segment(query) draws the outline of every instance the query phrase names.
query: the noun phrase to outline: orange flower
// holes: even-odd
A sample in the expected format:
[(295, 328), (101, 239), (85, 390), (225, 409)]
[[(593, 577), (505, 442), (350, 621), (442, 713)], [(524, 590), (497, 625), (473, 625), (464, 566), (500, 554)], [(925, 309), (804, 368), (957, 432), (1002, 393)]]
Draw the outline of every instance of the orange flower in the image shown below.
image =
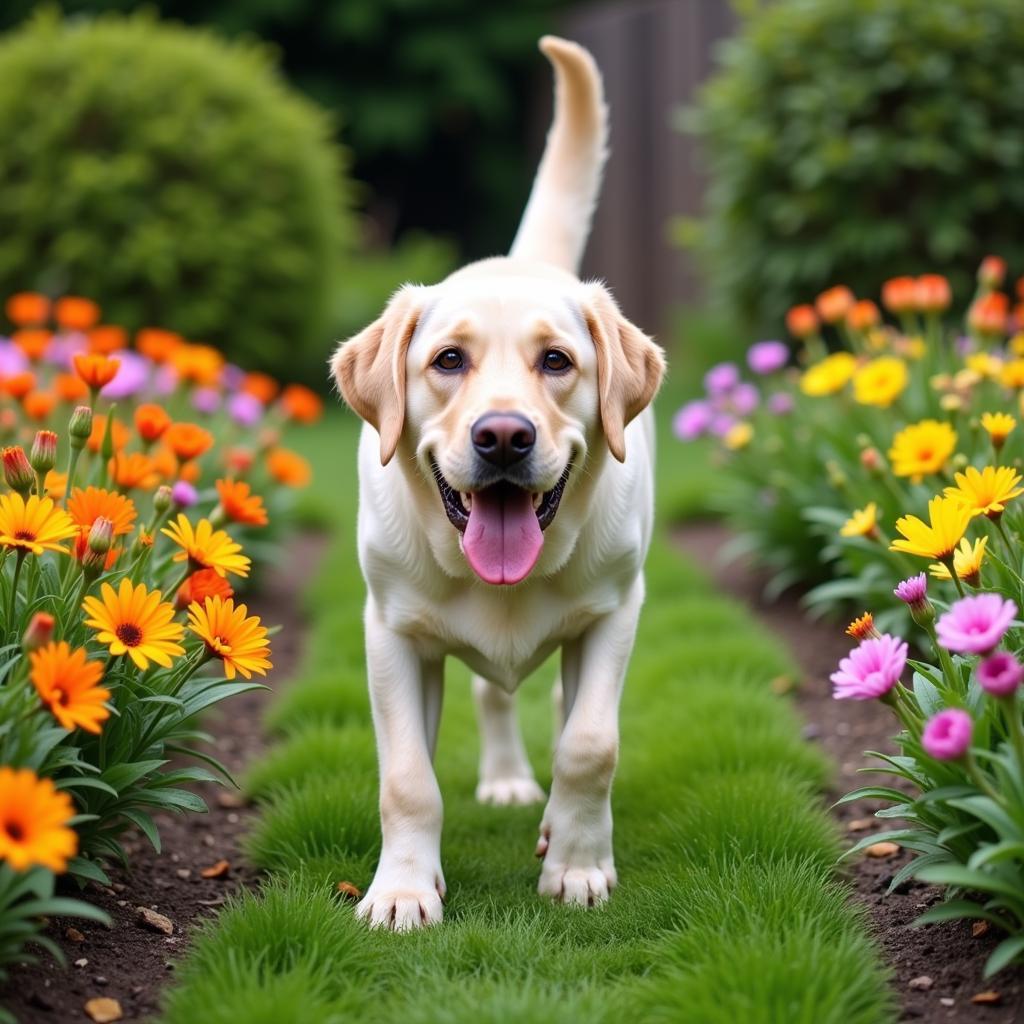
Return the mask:
[(232, 447), (225, 453), (225, 464), (232, 473), (239, 474), (245, 474), (251, 469), (254, 462), (254, 453), (249, 449), (241, 447)]
[(94, 302), (85, 298), (73, 296), (67, 296), (57, 300), (54, 306), (54, 317), (59, 326), (67, 330), (78, 331), (86, 331), (93, 327), (98, 321), (100, 316), (100, 307)]
[(139, 435), (145, 443), (150, 444), (160, 439), (171, 424), (171, 419), (162, 406), (156, 404), (148, 403), (137, 406), (134, 416), (135, 425)]
[(792, 307), (786, 314), (786, 327), (794, 337), (801, 339), (814, 335), (819, 330), (819, 319), (813, 306), (805, 304)]
[(181, 462), (188, 462), (201, 456), (213, 446), (214, 439), (210, 432), (195, 424), (182, 422), (170, 424), (164, 436), (164, 442)]
[(268, 519), (262, 498), (251, 494), (251, 487), (247, 482), (220, 479), (215, 485), (219, 495), (221, 508), (228, 519), (234, 522), (250, 525), (263, 526), (267, 524)]
[(941, 313), (948, 309), (952, 301), (951, 289), (948, 281), (944, 276), (936, 274), (925, 274), (917, 278), (916, 285), (916, 302), (919, 309), (925, 313)]
[(52, 334), (49, 330), (42, 328), (23, 328), (12, 333), (11, 338), (24, 354), (28, 358), (33, 361), (37, 361), (43, 358), (49, 348), (52, 341)]
[(242, 391), (255, 397), (265, 405), (269, 405), (277, 395), (279, 388), (277, 381), (269, 375), (262, 373), (255, 372), (247, 374), (242, 385)]
[(69, 859), (75, 855), (78, 847), (77, 835), (69, 825), (76, 812), (68, 792), (57, 790), (51, 779), (37, 777), (30, 768), (15, 769), (3, 766), (0, 770), (0, 860), (6, 861), (14, 871), (19, 872), (37, 864), (58, 873), (66, 870)]
[(107, 519), (112, 523), (114, 536), (129, 534), (132, 531), (137, 515), (135, 506), (131, 499), (121, 494), (91, 486), (84, 489), (75, 487), (67, 503), (67, 510), (78, 527), (87, 534), (96, 519), (101, 517)]
[(50, 307), (49, 299), (44, 294), (33, 292), (20, 292), (9, 297), (5, 305), (5, 311), (8, 318), (12, 323), (18, 326), (35, 326), (44, 324), (49, 317)]
[(171, 361), (180, 379), (202, 386), (209, 386), (217, 383), (224, 360), (220, 352), (211, 346), (190, 344), (183, 344), (173, 351)]
[(284, 389), (281, 398), (281, 405), (288, 417), (296, 421), (304, 423), (312, 423), (319, 419), (322, 413), (323, 403), (321, 399), (315, 392), (308, 388), (297, 384), (291, 384)]
[(110, 695), (108, 690), (99, 685), (103, 675), (102, 662), (87, 659), (87, 651), (82, 648), (72, 650), (66, 641), (49, 643), (29, 654), (31, 680), (40, 698), (65, 730), (73, 731), (76, 727), (97, 735), (101, 730), (101, 723), (109, 717), (110, 712), (103, 705)]
[(50, 470), (46, 475), (44, 482), (44, 496), (57, 501), (64, 497), (67, 484), (67, 474), (61, 473), (55, 470)]
[(162, 364), (168, 361), (176, 349), (184, 344), (184, 340), (179, 334), (159, 328), (143, 328), (136, 333), (135, 344), (138, 351), (157, 364)]
[(112, 479), (119, 490), (126, 491), (138, 488), (149, 490), (156, 486), (160, 479), (152, 459), (141, 453), (132, 453), (116, 452), (110, 461), (109, 468)]
[(267, 454), (267, 468), (273, 478), (278, 482), (284, 485), (294, 487), (303, 487), (308, 485), (312, 478), (312, 471), (309, 462), (301, 456), (287, 449), (281, 448), (275, 448)]
[(984, 258), (979, 266), (977, 276), (979, 283), (988, 288), (995, 288), (1001, 286), (1005, 278), (1007, 268), (1005, 260), (996, 255), (989, 255)]
[(26, 371), (3, 378), (2, 383), (4, 389), (11, 397), (19, 400), (34, 389), (36, 385), (36, 374)]
[(31, 391), (22, 398), (22, 407), (27, 417), (34, 422), (43, 422), (47, 420), (57, 403), (57, 397), (54, 393), (46, 391)]
[[(99, 453), (106, 430), (107, 416), (97, 413), (93, 418), (92, 429), (87, 442), (88, 449), (94, 453)], [(126, 426), (115, 418), (111, 429), (113, 448), (115, 452), (122, 450), (127, 444), (130, 439), (130, 432)]]
[(1005, 333), (1007, 324), (1008, 312), (1008, 298), (1004, 293), (992, 292), (982, 296), (972, 304), (968, 312), (968, 324), (971, 331), (983, 335), (999, 335)]
[(110, 382), (115, 376), (120, 366), (120, 360), (110, 359), (103, 355), (91, 353), (78, 353), (73, 358), (74, 367), (79, 376), (92, 390), (97, 391)]
[(54, 389), (62, 401), (69, 403), (75, 403), (88, 396), (89, 392), (88, 386), (76, 375), (66, 373), (56, 374), (53, 380)]
[(234, 597), (234, 591), (227, 579), (221, 576), (214, 569), (200, 569), (190, 575), (181, 586), (176, 597), (176, 606), (179, 611), (184, 609), (194, 602), (203, 604), (208, 597), (218, 597), (224, 600)]
[(165, 480), (175, 480), (178, 472), (178, 461), (173, 452), (162, 443), (151, 451), (150, 456), (154, 471)]
[(847, 286), (839, 285), (831, 288), (820, 294), (815, 301), (817, 311), (822, 320), (827, 323), (834, 324), (843, 320), (855, 302), (855, 298), (851, 290)]
[[(92, 558), (97, 558), (101, 556), (91, 554), (89, 546), (89, 532), (85, 531), (79, 534), (74, 543), (73, 552), (74, 557), (79, 563), (84, 563), (88, 554)], [(109, 571), (113, 568), (121, 554), (122, 548), (111, 547), (102, 557), (103, 561), (103, 571)]]
[(93, 328), (88, 332), (88, 342), (90, 352), (103, 355), (108, 355), (112, 352), (127, 348), (127, 333), (124, 328), (114, 325), (101, 325)]
[(851, 306), (846, 315), (847, 324), (850, 329), (856, 331), (863, 331), (877, 325), (881, 319), (879, 310), (875, 303), (868, 299), (858, 301)]
[(914, 278), (907, 276), (901, 276), (887, 280), (882, 287), (882, 302), (891, 313), (898, 316), (913, 312), (918, 308), (918, 288)]

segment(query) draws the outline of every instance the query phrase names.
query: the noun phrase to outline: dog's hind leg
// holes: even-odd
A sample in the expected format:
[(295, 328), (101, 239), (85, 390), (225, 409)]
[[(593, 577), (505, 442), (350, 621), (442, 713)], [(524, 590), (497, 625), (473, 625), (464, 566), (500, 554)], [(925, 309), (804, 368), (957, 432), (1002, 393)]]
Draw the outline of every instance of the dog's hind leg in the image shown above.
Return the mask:
[(476, 792), (478, 802), (495, 805), (526, 805), (544, 801), (545, 794), (536, 781), (525, 750), (519, 726), (514, 695), (479, 676), (474, 675), (472, 684), (481, 738), (480, 777)]

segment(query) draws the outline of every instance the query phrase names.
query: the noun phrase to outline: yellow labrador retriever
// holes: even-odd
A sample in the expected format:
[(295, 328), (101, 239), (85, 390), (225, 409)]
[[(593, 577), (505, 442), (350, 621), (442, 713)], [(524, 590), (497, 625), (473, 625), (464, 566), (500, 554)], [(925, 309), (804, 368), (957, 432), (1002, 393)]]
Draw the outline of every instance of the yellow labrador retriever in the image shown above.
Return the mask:
[(513, 695), (520, 682), (558, 648), (561, 652), (562, 719), (537, 852), (544, 859), (538, 890), (561, 901), (587, 906), (602, 902), (615, 884), (610, 789), (618, 753), (618, 704), (644, 592), (642, 568), (651, 533), (653, 428), (649, 406), (665, 370), (661, 349), (623, 317), (606, 288), (575, 276), (599, 186), (607, 132), (600, 76), (589, 52), (570, 42), (547, 36), (540, 45), (556, 72), (556, 112), (536, 180), (510, 255), (468, 265), (435, 286), (404, 286), (376, 322), (338, 348), (331, 364), (344, 400), (365, 420), (359, 451), (359, 558), (368, 588), (365, 623), (369, 683), (380, 761), (380, 805), (383, 845), (375, 877), (356, 911), (372, 925), (402, 930), (440, 922), (445, 891), (440, 852), (442, 801), (432, 764), (441, 706), (445, 657), (452, 655), (471, 667), (483, 743), (477, 799), (497, 804), (542, 802), (519, 732)]

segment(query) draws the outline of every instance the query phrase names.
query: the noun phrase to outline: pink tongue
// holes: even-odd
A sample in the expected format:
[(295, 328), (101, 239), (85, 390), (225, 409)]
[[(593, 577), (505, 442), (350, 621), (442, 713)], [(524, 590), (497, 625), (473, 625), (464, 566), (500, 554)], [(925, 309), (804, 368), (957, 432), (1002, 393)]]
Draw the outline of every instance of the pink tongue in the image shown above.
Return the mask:
[(489, 583), (511, 585), (519, 582), (529, 574), (539, 557), (543, 544), (543, 534), (528, 491), (506, 484), (498, 484), (473, 494), (468, 524), (463, 539), (463, 548), (470, 565), (480, 578)]

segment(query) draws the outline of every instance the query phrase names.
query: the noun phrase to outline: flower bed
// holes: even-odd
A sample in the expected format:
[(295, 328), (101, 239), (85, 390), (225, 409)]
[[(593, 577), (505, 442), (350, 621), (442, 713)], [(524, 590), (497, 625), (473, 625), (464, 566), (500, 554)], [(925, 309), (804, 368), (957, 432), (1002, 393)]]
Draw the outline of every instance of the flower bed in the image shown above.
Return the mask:
[(0, 345), (0, 429), (3, 482), (0, 486), (0, 967), (26, 958), (29, 943), (59, 952), (41, 931), (42, 915), (104, 916), (82, 900), (56, 897), (58, 877), (106, 883), (105, 862), (124, 859), (122, 835), (135, 828), (159, 846), (154, 811), (205, 811), (189, 784), (228, 778), (219, 763), (205, 751), (197, 716), (219, 702), (255, 687), (271, 666), (269, 631), (234, 594), (252, 571), (254, 557), (267, 549), (256, 537), (288, 506), (287, 489), (308, 481), (307, 462), (278, 443), (285, 423), (315, 420), (321, 403), (308, 389), (292, 386), (281, 391), (271, 378), (230, 367), (216, 350), (158, 329), (139, 331), (131, 346), (125, 330), (102, 323), (95, 303), (72, 296), (51, 303), (41, 295), (24, 293), (7, 300), (6, 312), (15, 329)]
[[(958, 917), (980, 918), (1008, 933), (987, 961), (991, 974), (1024, 955), (1024, 727), (1018, 689), (1024, 677), (1019, 611), (1024, 595), (1021, 555), (1021, 443), (1017, 426), (1024, 376), (1024, 305), (1012, 310), (1001, 259), (984, 260), (962, 334), (942, 322), (953, 298), (944, 279), (933, 275), (889, 280), (882, 290), (883, 304), (899, 325), (884, 324), (879, 307), (839, 286), (789, 313), (788, 327), (802, 343), (802, 369), (788, 370), (789, 350), (773, 342), (753, 347), (750, 368), (772, 381), (768, 401), (731, 366), (716, 367), (707, 379), (708, 398), (680, 410), (676, 432), (687, 438), (710, 430), (724, 439), (730, 505), (748, 548), (774, 562), (778, 585), (815, 578), (823, 566), (836, 578), (809, 591), (808, 602), (821, 609), (850, 599), (868, 610), (847, 628), (858, 644), (832, 676), (836, 698), (882, 699), (900, 720), (899, 757), (881, 755), (882, 771), (903, 778), (903, 787), (870, 786), (846, 799), (876, 798), (890, 803), (878, 816), (902, 820), (907, 826), (862, 840), (853, 853), (886, 838), (918, 854), (892, 881), (895, 888), (910, 876), (950, 887), (951, 900), (921, 916), (921, 923)], [(910, 630), (928, 660), (910, 661), (905, 633)], [(823, 328), (839, 349), (827, 354)]]

